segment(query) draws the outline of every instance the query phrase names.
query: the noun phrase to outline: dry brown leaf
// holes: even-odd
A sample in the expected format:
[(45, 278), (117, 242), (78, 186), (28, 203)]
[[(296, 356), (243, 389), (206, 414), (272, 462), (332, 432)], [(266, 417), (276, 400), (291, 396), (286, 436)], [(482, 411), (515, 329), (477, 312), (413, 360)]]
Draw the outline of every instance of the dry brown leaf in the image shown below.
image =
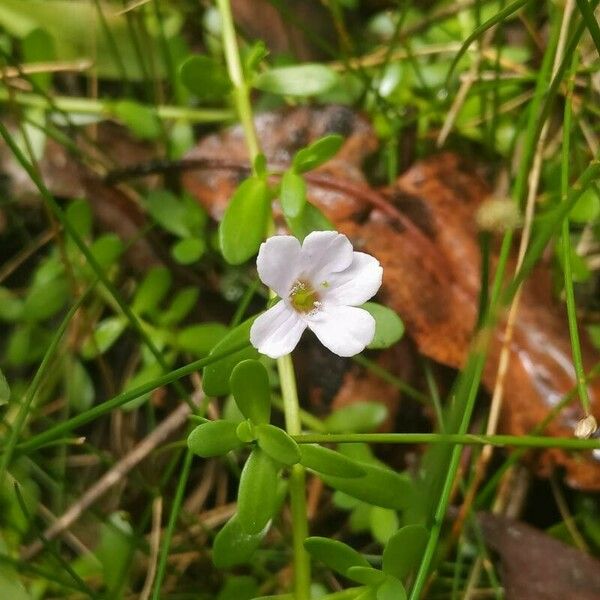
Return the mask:
[(478, 517), (486, 544), (500, 556), (502, 566), (501, 575), (506, 600), (600, 600), (600, 561), (583, 552), (556, 539), (524, 523), (487, 513), (481, 513)]
[[(342, 132), (348, 139), (335, 159), (308, 176), (308, 200), (318, 206), (340, 231), (348, 235), (356, 248), (375, 255), (384, 266), (384, 283), (379, 300), (397, 310), (421, 353), (445, 365), (461, 369), (469, 351), (477, 315), (480, 259), (475, 213), (480, 204), (490, 195), (490, 189), (482, 178), (455, 156), (446, 153), (415, 164), (389, 188), (377, 191), (368, 186), (362, 170), (363, 161), (377, 147), (377, 140), (367, 120), (346, 108), (332, 106), (318, 109), (302, 108), (257, 116), (257, 130), (265, 155), (272, 165), (287, 166), (294, 151), (328, 132)], [(518, 435), (530, 432), (547, 416), (551, 408), (576, 385), (564, 309), (551, 294), (549, 271), (541, 264), (526, 284), (511, 346), (501, 427), (502, 432)], [(217, 220), (221, 217), (241, 172), (229, 168), (188, 172), (183, 181)], [(567, 482), (574, 487), (600, 490), (600, 464), (588, 453), (571, 454), (553, 448), (536, 455), (537, 471), (546, 475), (558, 465), (565, 467)], [(240, 126), (202, 139), (189, 158), (221, 160), (247, 165), (247, 155)], [(549, 436), (570, 436), (582, 413), (578, 402), (572, 402), (545, 430)], [(501, 322), (492, 342), (483, 382), (488, 391), (493, 390), (503, 328)], [(594, 414), (600, 417), (600, 381), (589, 386)], [(598, 360), (598, 354), (583, 336), (584, 360), (588, 368)]]

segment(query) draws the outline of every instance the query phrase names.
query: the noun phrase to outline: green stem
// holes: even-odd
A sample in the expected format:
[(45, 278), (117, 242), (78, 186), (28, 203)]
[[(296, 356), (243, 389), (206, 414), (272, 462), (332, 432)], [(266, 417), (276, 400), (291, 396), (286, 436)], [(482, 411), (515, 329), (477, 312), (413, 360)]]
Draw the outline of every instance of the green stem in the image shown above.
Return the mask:
[[(294, 560), (295, 586), (295, 600), (310, 600), (310, 584), (311, 580), (309, 555), (304, 547), (304, 541), (308, 536), (308, 526), (305, 487), (305, 469), (300, 465), (294, 465), (290, 471), (289, 488), (292, 517), (292, 529)], [(295, 436), (301, 435), (302, 427), (294, 369), (290, 354), (277, 359), (284, 409), (286, 429), (289, 434)]]
[(386, 369), (382, 367), (377, 363), (368, 359), (359, 353), (351, 359), (358, 364), (369, 370), (381, 379), (395, 387), (400, 391), (404, 393), (411, 398), (419, 402), (427, 405), (431, 404), (431, 399), (425, 394), (417, 390), (399, 378), (395, 376)]
[[(260, 146), (255, 129), (248, 84), (245, 79), (240, 59), (233, 19), (229, 0), (217, 0), (217, 4), (222, 20), (224, 49), (229, 75), (234, 88), (234, 98), (237, 110), (246, 138), (246, 143), (253, 168), (260, 153)], [(290, 470), (289, 488), (292, 518), (292, 531), (293, 539), (295, 600), (310, 600), (310, 563), (309, 556), (304, 547), (304, 541), (308, 535), (308, 524), (306, 511), (305, 470), (301, 465), (296, 465)], [(279, 358), (277, 362), (281, 386), (287, 433), (292, 434), (301, 434), (301, 419), (294, 370), (290, 355)], [(270, 230), (274, 229), (271, 222)]]
[(181, 507), (182, 502), (191, 467), (193, 455), (191, 451), (188, 450), (185, 455), (182, 469), (180, 475), (175, 496), (169, 517), (169, 520), (164, 535), (158, 567), (153, 591), (152, 600), (160, 600), (161, 585), (165, 575), (169, 550), (174, 530)]
[(2, 448), (2, 457), (0, 461), (0, 487), (1, 489), (6, 471), (10, 464), (17, 441), (30, 409), (31, 405), (44, 378), (47, 374), (58, 345), (74, 315), (88, 296), (93, 286), (93, 284), (72, 306), (61, 323), (45, 353), (38, 369), (24, 396), (23, 400), (19, 408), (15, 422), (8, 439), (6, 446)]
[(292, 436), (298, 444), (359, 443), (428, 444), (436, 443), (443, 444), (470, 445), (491, 445), (499, 447), (544, 448), (559, 448), (565, 450), (580, 451), (600, 449), (600, 439), (590, 439), (564, 438), (545, 436), (482, 435), (472, 434), (405, 433), (373, 433), (371, 434), (300, 434)]
[[(249, 342), (243, 342), (224, 351), (193, 362), (178, 369), (173, 370), (162, 376), (126, 392), (120, 394), (107, 401), (92, 408), (31, 438), (26, 442), (19, 444), (16, 448), (21, 454), (32, 451), (58, 439), (74, 429), (86, 424), (135, 399), (202, 369), (206, 366), (242, 350), (249, 346)], [(0, 447), (0, 451), (4, 451), (5, 447)]]
[[(66, 216), (63, 210), (48, 189), (36, 167), (31, 163), (27, 159), (4, 124), (0, 120), (0, 136), (4, 139), (17, 161), (27, 173), (41, 195), (51, 212), (60, 223), (67, 235), (71, 238), (94, 272), (100, 283), (104, 286), (141, 340), (156, 359), (163, 371), (167, 372), (169, 367), (161, 351), (143, 328), (137, 316), (116, 288), (77, 229)], [(174, 386), (180, 397), (187, 402), (193, 412), (197, 409), (191, 401), (186, 391), (179, 382), (175, 381)]]
[(252, 165), (260, 152), (260, 148), (255, 128), (252, 110), (250, 102), (249, 87), (246, 83), (240, 59), (233, 19), (229, 0), (217, 0), (217, 4), (222, 20), (224, 49), (229, 75), (234, 88), (234, 99), (239, 117), (246, 136), (246, 141)]
[[(63, 96), (56, 96), (51, 99), (54, 104), (50, 105), (47, 99), (41, 96), (29, 93), (17, 92), (10, 94), (6, 88), (1, 88), (0, 93), (0, 102), (14, 102), (22, 106), (34, 108), (49, 109), (56, 109), (69, 113), (87, 114), (108, 117), (115, 116), (111, 101)], [(193, 123), (208, 123), (229, 121), (234, 117), (233, 112), (227, 109), (196, 109), (171, 105), (159, 105), (153, 108), (160, 119), (181, 120)]]
[[(581, 404), (585, 413), (590, 414), (590, 400), (587, 387), (577, 323), (572, 271), (572, 251), (570, 237), (569, 218), (568, 214), (562, 222), (561, 242), (563, 258), (564, 282), (568, 321), (573, 360), (577, 381), (577, 388)], [(572, 116), (572, 97), (575, 73), (577, 66), (577, 52), (573, 56), (573, 60), (564, 111), (563, 138), (561, 161), (561, 195), (563, 200), (567, 200), (569, 187), (570, 143)]]

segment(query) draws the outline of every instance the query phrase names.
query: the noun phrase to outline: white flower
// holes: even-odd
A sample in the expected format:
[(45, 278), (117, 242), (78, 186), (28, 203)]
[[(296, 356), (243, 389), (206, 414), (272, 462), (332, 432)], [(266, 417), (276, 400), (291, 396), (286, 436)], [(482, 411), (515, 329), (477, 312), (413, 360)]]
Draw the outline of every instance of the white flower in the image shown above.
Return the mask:
[(357, 307), (375, 295), (381, 285), (383, 269), (375, 258), (365, 253), (355, 252), (346, 236), (332, 231), (317, 231), (308, 235), (302, 245), (294, 236), (273, 236), (261, 244), (257, 260), (258, 273), (261, 280), (282, 298), (279, 302), (256, 319), (250, 331), (250, 342), (262, 353), (274, 358), (290, 353), (296, 345), (307, 326), (326, 347), (339, 356), (352, 356), (362, 351), (373, 339), (375, 331), (375, 319), (365, 310)]

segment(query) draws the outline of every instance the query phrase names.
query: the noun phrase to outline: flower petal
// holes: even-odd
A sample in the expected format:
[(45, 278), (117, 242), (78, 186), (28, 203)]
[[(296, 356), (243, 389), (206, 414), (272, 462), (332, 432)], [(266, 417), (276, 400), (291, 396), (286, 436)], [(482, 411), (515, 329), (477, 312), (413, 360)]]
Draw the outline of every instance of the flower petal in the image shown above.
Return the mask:
[(328, 349), (340, 356), (346, 357), (355, 355), (362, 351), (373, 339), (375, 332), (375, 319), (366, 311), (356, 307), (324, 304), (321, 309), (312, 313), (306, 317), (308, 326)]
[(257, 259), (257, 268), (259, 276), (262, 282), (282, 297), (287, 297), (292, 286), (299, 274), (301, 249), (299, 241), (293, 236), (278, 235), (269, 238), (261, 244)]
[(289, 353), (294, 349), (307, 325), (297, 312), (282, 300), (257, 318), (252, 325), (250, 332), (250, 340), (253, 346), (257, 348), (259, 352), (275, 359)]
[(353, 257), (353, 249), (351, 243), (345, 235), (332, 231), (316, 231), (309, 234), (304, 240), (301, 251), (301, 274), (308, 279), (313, 285), (318, 286), (321, 280), (332, 273), (342, 271), (351, 265)]
[(382, 283), (383, 269), (377, 259), (370, 255), (360, 252), (354, 252), (353, 263), (346, 269), (338, 273), (333, 273), (325, 280), (319, 283), (318, 291), (325, 302), (334, 304), (355, 306), (363, 304), (377, 293)]

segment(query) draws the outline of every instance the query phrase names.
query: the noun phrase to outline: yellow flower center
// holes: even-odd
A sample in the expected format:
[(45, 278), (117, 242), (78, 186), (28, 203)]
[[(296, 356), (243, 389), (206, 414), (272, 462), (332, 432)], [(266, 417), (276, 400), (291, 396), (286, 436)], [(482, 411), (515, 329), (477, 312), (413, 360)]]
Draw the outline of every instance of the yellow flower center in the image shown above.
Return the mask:
[(292, 305), (295, 310), (302, 313), (308, 313), (319, 307), (320, 304), (318, 295), (309, 283), (300, 280), (295, 283), (290, 292), (289, 298)]

